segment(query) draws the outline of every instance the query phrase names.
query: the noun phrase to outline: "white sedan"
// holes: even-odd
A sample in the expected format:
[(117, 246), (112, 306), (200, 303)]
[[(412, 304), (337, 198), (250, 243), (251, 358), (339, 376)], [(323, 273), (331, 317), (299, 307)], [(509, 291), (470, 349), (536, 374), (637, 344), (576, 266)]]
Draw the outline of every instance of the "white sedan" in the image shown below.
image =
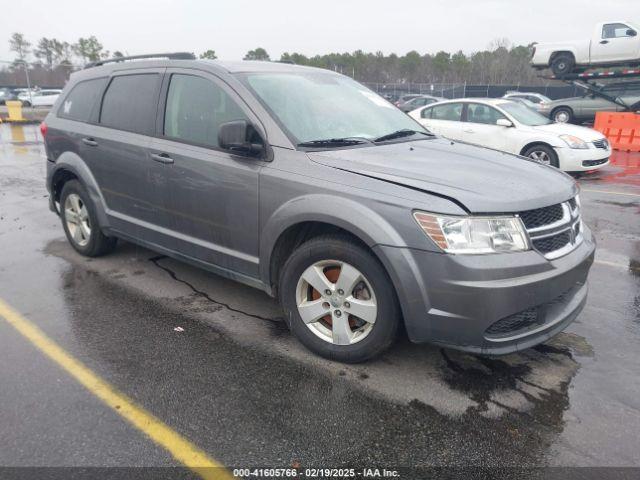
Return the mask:
[(547, 118), (521, 104), (504, 99), (457, 99), (429, 105), (412, 111), (409, 115), (434, 133), (455, 140), (478, 145), (527, 157), (568, 172), (591, 171), (607, 165), (611, 154), (611, 148), (606, 138), (599, 132), (590, 128), (562, 123), (554, 123)]
[(18, 99), (22, 102), (24, 106), (53, 106), (57, 100), (61, 92), (59, 89), (42, 89), (44, 90), (32, 91), (30, 96), (28, 91), (19, 94)]

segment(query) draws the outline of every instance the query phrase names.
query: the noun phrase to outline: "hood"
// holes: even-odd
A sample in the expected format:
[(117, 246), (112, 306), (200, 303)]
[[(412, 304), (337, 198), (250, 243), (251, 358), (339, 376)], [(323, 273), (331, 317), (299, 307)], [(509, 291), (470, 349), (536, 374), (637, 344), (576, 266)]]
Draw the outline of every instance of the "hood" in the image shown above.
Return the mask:
[(557, 170), (517, 156), (493, 150), (438, 138), (424, 140), (358, 148), (308, 153), (311, 160), (322, 165), (359, 174), (444, 197), (462, 206), (471, 213), (502, 213), (515, 212), (552, 205), (572, 198), (577, 192), (577, 186), (571, 177)]
[(575, 125), (564, 123), (554, 123), (550, 124), (532, 127), (536, 130), (558, 135), (573, 135), (587, 142), (590, 142), (604, 138), (604, 135), (600, 132), (591, 128)]

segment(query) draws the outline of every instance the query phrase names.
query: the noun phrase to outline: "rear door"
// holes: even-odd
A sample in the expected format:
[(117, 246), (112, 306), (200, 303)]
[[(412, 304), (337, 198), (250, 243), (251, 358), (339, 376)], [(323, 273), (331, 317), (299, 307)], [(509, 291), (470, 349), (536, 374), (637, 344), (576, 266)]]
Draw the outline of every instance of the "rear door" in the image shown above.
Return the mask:
[(454, 140), (463, 140), (463, 129), (462, 116), (464, 105), (462, 102), (454, 102), (428, 107), (429, 118), (423, 118), (424, 125), (432, 132)]
[(96, 121), (89, 134), (82, 139), (86, 149), (93, 152), (90, 156), (90, 166), (104, 197), (110, 222), (115, 229), (143, 240), (158, 243), (154, 232), (161, 221), (162, 198), (154, 181), (154, 171), (161, 167), (149, 157), (150, 138), (154, 133), (159, 94), (164, 68), (115, 71), (111, 77), (102, 98)]
[(258, 177), (264, 161), (230, 153), (218, 147), (218, 132), (221, 124), (237, 120), (245, 120), (253, 125), (259, 125), (259, 121), (234, 91), (225, 83), (212, 74), (194, 70), (168, 69), (161, 97), (159, 137), (152, 141), (152, 155), (166, 158), (165, 173), (167, 180), (166, 199), (167, 209), (165, 214), (171, 222), (174, 248), (187, 256), (230, 270), (254, 277), (258, 276), (258, 250), (259, 246), (258, 221)]

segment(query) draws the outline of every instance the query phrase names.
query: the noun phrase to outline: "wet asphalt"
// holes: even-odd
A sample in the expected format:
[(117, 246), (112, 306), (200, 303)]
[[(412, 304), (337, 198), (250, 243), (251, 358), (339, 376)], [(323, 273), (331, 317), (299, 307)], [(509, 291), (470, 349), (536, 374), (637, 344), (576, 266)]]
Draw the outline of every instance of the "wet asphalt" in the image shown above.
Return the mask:
[[(346, 366), (315, 357), (298, 344), (283, 325), (278, 305), (264, 294), (131, 244), (121, 243), (114, 254), (93, 260), (78, 256), (66, 242), (59, 219), (48, 210), (44, 152), (36, 126), (0, 125), (0, 297), (41, 329), (73, 356), (225, 466), (411, 467), (448, 466), (516, 467), (543, 466), (640, 467), (640, 154), (616, 153), (611, 165), (598, 172), (580, 177), (584, 218), (599, 242), (591, 277), (588, 304), (575, 323), (548, 343), (521, 353), (498, 358), (486, 358), (400, 340), (386, 356), (367, 364)], [(0, 318), (0, 466), (175, 466), (176, 461), (76, 382)]]

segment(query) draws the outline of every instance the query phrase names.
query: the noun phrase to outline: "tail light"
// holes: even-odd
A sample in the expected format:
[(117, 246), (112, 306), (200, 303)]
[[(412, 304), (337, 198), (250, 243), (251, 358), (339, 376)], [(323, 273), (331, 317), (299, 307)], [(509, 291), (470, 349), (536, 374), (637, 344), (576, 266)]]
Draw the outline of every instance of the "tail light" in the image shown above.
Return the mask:
[(42, 122), (40, 125), (40, 131), (43, 138), (45, 138), (48, 130), (48, 127), (45, 122)]

